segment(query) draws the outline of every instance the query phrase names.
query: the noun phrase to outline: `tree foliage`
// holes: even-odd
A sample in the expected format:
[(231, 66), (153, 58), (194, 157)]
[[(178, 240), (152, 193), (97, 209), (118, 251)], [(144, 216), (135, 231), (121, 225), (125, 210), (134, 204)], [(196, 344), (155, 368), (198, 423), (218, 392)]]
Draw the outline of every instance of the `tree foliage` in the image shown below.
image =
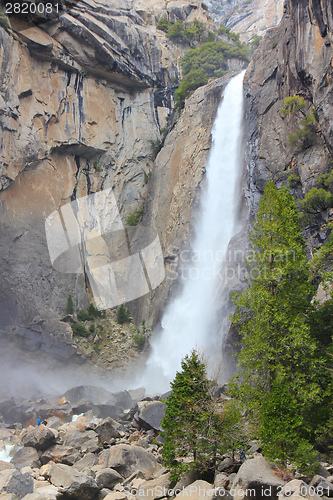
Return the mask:
[(186, 356), (182, 363), (182, 370), (176, 374), (175, 378), (171, 385), (172, 391), (166, 400), (165, 416), (161, 423), (163, 430), (162, 434), (164, 441), (162, 456), (165, 464), (170, 470), (172, 474), (172, 478), (176, 480), (181, 476), (193, 469), (198, 475), (214, 467), (217, 455), (229, 451), (233, 451), (239, 447), (244, 437), (244, 428), (238, 408), (230, 402), (223, 406), (214, 399), (210, 391), (210, 384), (207, 378), (205, 365), (196, 352), (192, 351), (191, 356)]
[(288, 458), (302, 466), (304, 461), (314, 461), (312, 448), (308, 441), (308, 412), (320, 399), (320, 388), (317, 381), (322, 368), (320, 359), (316, 359), (316, 343), (311, 334), (308, 322), (309, 296), (314, 292), (309, 282), (309, 274), (304, 242), (301, 233), (294, 200), (287, 188), (277, 189), (272, 181), (268, 181), (261, 199), (253, 230), (250, 235), (252, 254), (250, 261), (249, 286), (245, 291), (233, 298), (237, 308), (233, 321), (239, 324), (242, 337), (242, 348), (239, 358), (241, 373), (235, 378), (233, 388), (251, 413), (253, 421), (257, 423), (257, 432), (263, 443), (263, 450), (270, 457), (284, 461)]
[(74, 305), (73, 300), (71, 294), (69, 294), (67, 299), (65, 313), (68, 314), (74, 314)]
[(130, 317), (130, 311), (126, 308), (124, 304), (121, 304), (117, 311), (117, 322), (120, 324), (122, 324), (129, 321)]

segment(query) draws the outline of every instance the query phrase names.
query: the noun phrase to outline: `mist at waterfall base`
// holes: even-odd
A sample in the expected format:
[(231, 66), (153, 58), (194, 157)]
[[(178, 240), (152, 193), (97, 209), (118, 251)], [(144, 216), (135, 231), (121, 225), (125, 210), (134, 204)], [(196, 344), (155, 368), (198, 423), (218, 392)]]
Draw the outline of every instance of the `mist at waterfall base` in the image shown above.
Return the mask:
[(244, 71), (231, 80), (225, 89), (222, 101), (219, 107), (212, 132), (213, 141), (206, 171), (206, 184), (202, 196), (195, 226), (195, 234), (190, 251), (196, 257), (185, 269), (180, 295), (167, 306), (161, 322), (161, 331), (154, 332), (151, 342), (151, 353), (144, 372), (137, 384), (146, 388), (147, 393), (169, 391), (170, 383), (181, 366), (181, 360), (194, 349), (198, 349), (205, 357), (214, 372), (221, 363), (222, 349), (222, 331), (226, 318), (221, 318), (218, 314), (219, 307), (218, 300), (225, 263), (221, 262), (221, 251), (225, 256), (230, 240), (237, 230), (237, 219), (242, 157), (243, 85)]

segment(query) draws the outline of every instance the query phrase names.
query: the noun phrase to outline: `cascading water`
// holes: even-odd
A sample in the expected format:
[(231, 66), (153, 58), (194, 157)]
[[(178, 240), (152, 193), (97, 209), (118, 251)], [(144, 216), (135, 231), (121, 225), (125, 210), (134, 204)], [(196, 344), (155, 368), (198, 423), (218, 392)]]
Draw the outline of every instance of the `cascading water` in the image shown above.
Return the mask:
[(181, 364), (182, 358), (196, 347), (208, 355), (221, 354), (222, 342), (220, 330), (214, 321), (218, 307), (217, 300), (217, 291), (223, 275), (223, 264), (230, 239), (235, 233), (238, 202), (236, 189), (241, 172), (242, 150), (241, 146), (243, 109), (243, 82), (244, 72), (231, 79), (224, 92), (224, 96), (218, 110), (212, 133), (213, 141), (207, 168), (205, 191), (202, 196), (195, 232), (194, 240), (191, 245), (191, 262), (183, 268), (182, 290), (179, 296), (167, 307), (162, 320), (162, 332), (157, 336), (153, 336), (151, 344), (151, 353), (141, 383), (150, 393), (168, 390), (169, 386)]

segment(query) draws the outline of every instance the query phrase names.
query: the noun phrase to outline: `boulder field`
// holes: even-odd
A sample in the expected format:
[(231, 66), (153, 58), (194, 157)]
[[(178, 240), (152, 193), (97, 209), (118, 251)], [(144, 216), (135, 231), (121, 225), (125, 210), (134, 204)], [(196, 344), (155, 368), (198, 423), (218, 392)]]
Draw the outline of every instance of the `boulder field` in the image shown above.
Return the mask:
[[(100, 387), (80, 386), (71, 389), (56, 400), (22, 401), (17, 402), (13, 399), (0, 402), (0, 498), (11, 500), (54, 500), (58, 499), (99, 500), (154, 500), (170, 498), (186, 498), (214, 500), (218, 498), (241, 500), (246, 498), (284, 500), (292, 496), (293, 500), (305, 499), (312, 500), (333, 496), (333, 465), (322, 464), (317, 475), (312, 478), (303, 476), (295, 477), (266, 460), (261, 454), (259, 443), (253, 442), (249, 443), (245, 461), (225, 455), (219, 459), (215, 474), (199, 479), (192, 474), (176, 483), (171, 480), (169, 470), (163, 466), (162, 452), (163, 438), (159, 435), (165, 406), (160, 396), (144, 397), (144, 389), (112, 393)], [(37, 416), (46, 422), (37, 425)]]

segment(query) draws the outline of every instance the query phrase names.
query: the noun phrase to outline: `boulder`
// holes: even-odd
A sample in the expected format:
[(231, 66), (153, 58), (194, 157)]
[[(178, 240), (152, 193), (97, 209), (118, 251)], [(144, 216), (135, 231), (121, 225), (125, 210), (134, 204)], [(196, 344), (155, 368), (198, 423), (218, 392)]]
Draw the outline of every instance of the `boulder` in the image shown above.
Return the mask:
[(106, 403), (112, 405), (122, 408), (124, 410), (129, 409), (133, 406), (134, 402), (129, 392), (125, 390), (126, 391), (122, 391), (115, 393), (113, 393), (112, 396)]
[(104, 418), (110, 417), (113, 419), (118, 419), (123, 412), (123, 409), (119, 407), (109, 404), (98, 404), (100, 405), (95, 405), (91, 408), (95, 416), (99, 418), (106, 419)]
[(227, 474), (223, 473), (217, 473), (215, 476), (214, 482), (214, 486), (217, 488), (225, 488), (229, 485), (230, 481), (229, 477)]
[(315, 493), (314, 489), (307, 485), (304, 481), (295, 479), (290, 481), (283, 486), (279, 491), (278, 500), (286, 500), (291, 498), (294, 500), (318, 500), (321, 498)]
[(85, 474), (70, 466), (62, 464), (55, 464), (50, 462), (41, 469), (41, 474), (45, 477), (47, 477), (52, 484), (57, 487), (62, 494), (70, 498), (81, 500), (89, 500), (94, 498), (99, 491), (99, 489), (94, 478)]
[(15, 469), (15, 467), (12, 463), (0, 460), (0, 473), (5, 470), (10, 469)]
[(36, 483), (35, 485), (34, 492), (25, 496), (23, 500), (56, 500), (59, 498), (59, 494), (58, 489), (54, 486), (48, 483), (47, 484), (47, 485), (36, 488)]
[(165, 408), (165, 403), (158, 401), (151, 401), (153, 402), (139, 403), (138, 405), (140, 409), (139, 413), (134, 416), (134, 418), (141, 428), (143, 428), (146, 430), (152, 429), (157, 432), (161, 430), (160, 423), (164, 416)]
[[(179, 500), (183, 498), (190, 498), (193, 500), (213, 500), (215, 490), (213, 486), (209, 483), (205, 481), (201, 480), (197, 480), (178, 493), (175, 498)], [(177, 490), (174, 491), (177, 493)]]
[(83, 446), (82, 445), (88, 441), (97, 437), (95, 432), (92, 430), (79, 430), (75, 427), (74, 429), (70, 427), (67, 431), (66, 435), (64, 439), (64, 445), (73, 447), (79, 449)]
[(105, 468), (98, 471), (95, 478), (96, 482), (100, 489), (105, 488), (113, 489), (116, 484), (123, 482), (124, 478), (115, 470), (110, 468)]
[(318, 494), (320, 496), (333, 497), (333, 484), (330, 482), (326, 480), (328, 479), (320, 475), (315, 475), (311, 481), (310, 483), (310, 487), (313, 486)]
[(232, 483), (231, 492), (235, 499), (240, 500), (249, 497), (250, 495), (258, 497), (264, 495), (265, 497), (269, 496), (273, 500), (277, 500), (277, 496), (282, 486), (286, 483), (280, 479), (273, 473), (272, 467), (262, 456), (257, 456), (252, 459), (247, 460), (242, 464)]
[(80, 459), (81, 455), (78, 450), (74, 448), (69, 446), (59, 445), (54, 445), (47, 450), (41, 455), (40, 460), (43, 466), (44, 465), (51, 461), (55, 463), (62, 463), (68, 465), (72, 465)]
[(96, 405), (104, 403), (113, 397), (111, 392), (101, 387), (88, 385), (83, 385), (74, 387), (65, 392), (64, 395), (69, 402), (73, 405), (77, 405), (80, 401), (90, 401)]
[(97, 426), (96, 425), (95, 431), (98, 436), (98, 441), (101, 446), (102, 446), (104, 442), (109, 443), (112, 438), (119, 438), (120, 436), (119, 432), (114, 428), (113, 424), (113, 420), (109, 417), (100, 422)]
[(12, 464), (19, 469), (29, 466), (33, 468), (36, 467), (36, 468), (40, 467), (40, 462), (38, 453), (36, 449), (31, 447), (23, 447), (15, 452), (11, 460)]
[(124, 478), (128, 478), (132, 474), (139, 470), (143, 472), (145, 479), (153, 479), (155, 473), (157, 473), (161, 468), (161, 466), (153, 455), (142, 448), (134, 445), (121, 444), (115, 445), (108, 449), (102, 451), (99, 457), (99, 464), (106, 468), (110, 468), (114, 469), (121, 474)]
[(86, 470), (91, 470), (92, 467), (97, 464), (98, 459), (96, 455), (92, 453), (87, 453), (86, 455), (72, 465), (78, 470), (78, 471), (83, 472)]
[(121, 492), (114, 491), (107, 494), (104, 498), (104, 500), (127, 500), (127, 497), (125, 493)]
[(170, 486), (171, 484), (170, 473), (162, 475), (156, 479), (148, 481), (141, 483), (137, 490), (136, 496), (138, 500), (142, 499), (151, 500), (159, 499), (170, 495)]
[(53, 430), (42, 424), (31, 431), (24, 436), (22, 440), (23, 445), (27, 447), (32, 447), (38, 450), (44, 451), (55, 443), (57, 436), (56, 431)]
[(47, 425), (49, 428), (56, 429), (56, 430), (63, 425), (63, 421), (58, 417), (54, 416), (48, 420)]
[(33, 492), (33, 480), (29, 473), (22, 474), (18, 469), (8, 469), (1, 472), (0, 477), (0, 496), (2, 499), (2, 494), (10, 494), (17, 495), (18, 499), (22, 499), (26, 495)]

